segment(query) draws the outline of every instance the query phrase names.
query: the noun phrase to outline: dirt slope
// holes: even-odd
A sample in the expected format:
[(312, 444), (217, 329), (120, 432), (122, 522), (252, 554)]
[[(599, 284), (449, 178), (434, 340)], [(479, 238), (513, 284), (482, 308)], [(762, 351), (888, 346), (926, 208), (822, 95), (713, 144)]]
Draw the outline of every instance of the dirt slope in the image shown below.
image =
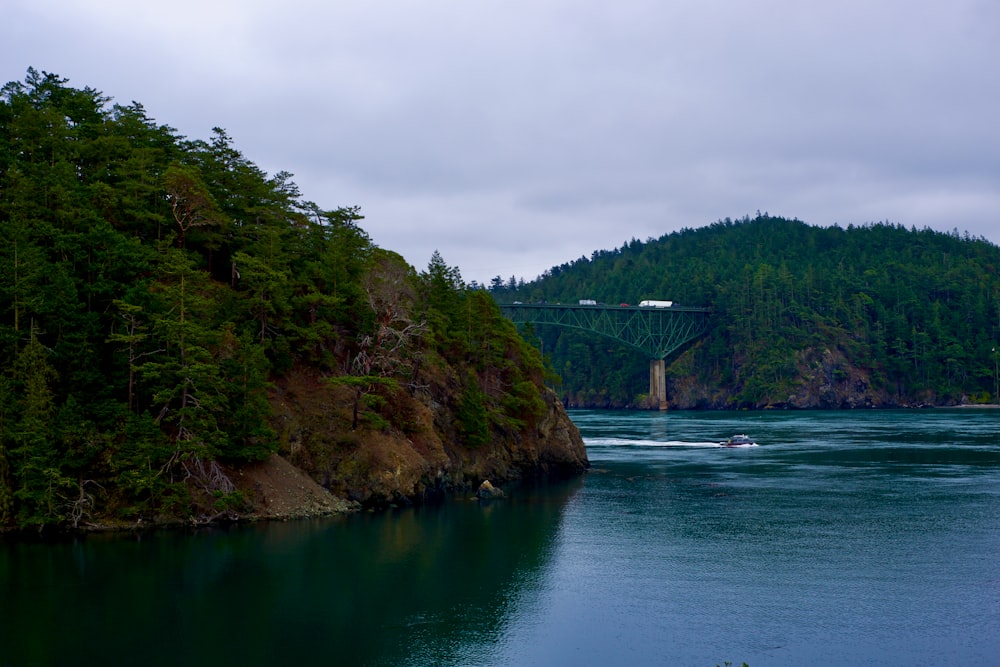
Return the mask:
[(267, 519), (280, 519), (325, 516), (353, 511), (359, 508), (357, 504), (334, 497), (306, 474), (276, 454), (264, 461), (241, 468), (231, 473), (232, 481), (252, 503), (254, 508), (248, 518)]

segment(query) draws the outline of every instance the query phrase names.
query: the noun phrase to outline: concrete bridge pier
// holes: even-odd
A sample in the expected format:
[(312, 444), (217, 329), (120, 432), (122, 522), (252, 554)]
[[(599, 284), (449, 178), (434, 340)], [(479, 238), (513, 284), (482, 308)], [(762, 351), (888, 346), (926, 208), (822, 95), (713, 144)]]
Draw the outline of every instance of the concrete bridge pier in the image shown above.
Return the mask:
[(667, 403), (665, 373), (665, 364), (664, 359), (652, 359), (650, 362), (650, 385), (649, 396), (651, 405), (658, 406), (659, 410), (667, 410)]

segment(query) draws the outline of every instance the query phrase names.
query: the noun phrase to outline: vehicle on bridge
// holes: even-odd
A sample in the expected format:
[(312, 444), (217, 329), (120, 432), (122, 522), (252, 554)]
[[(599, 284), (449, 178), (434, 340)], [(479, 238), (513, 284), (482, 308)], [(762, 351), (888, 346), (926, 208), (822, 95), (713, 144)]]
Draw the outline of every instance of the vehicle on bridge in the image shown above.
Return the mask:
[(643, 300), (639, 302), (639, 307), (667, 308), (672, 307), (674, 302), (669, 300)]

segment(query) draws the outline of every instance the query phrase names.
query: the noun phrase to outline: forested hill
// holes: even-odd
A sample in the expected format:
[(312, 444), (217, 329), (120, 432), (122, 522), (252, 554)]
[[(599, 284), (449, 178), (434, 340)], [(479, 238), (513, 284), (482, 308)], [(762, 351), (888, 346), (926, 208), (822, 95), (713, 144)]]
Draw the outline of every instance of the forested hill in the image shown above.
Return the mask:
[[(653, 298), (713, 308), (711, 332), (668, 364), (668, 399), (672, 408), (881, 407), (995, 402), (997, 352), (1000, 348), (1000, 249), (986, 240), (886, 224), (821, 228), (793, 220), (759, 214), (755, 219), (724, 220), (700, 229), (687, 229), (643, 242), (634, 240), (615, 250), (603, 251), (554, 268), (532, 283), (493, 281), (491, 290), (498, 301), (576, 303), (581, 297), (615, 305)], [(642, 405), (648, 388), (648, 360), (608, 339), (553, 327), (535, 331), (562, 380), (561, 391), (569, 405), (608, 406)]]
[(582, 471), (587, 463), (582, 441), (555, 397), (543, 387), (545, 372), (538, 353), (524, 342), (485, 291), (466, 289), (459, 273), (436, 254), (420, 273), (395, 254), (370, 243), (357, 208), (325, 209), (303, 198), (287, 173), (268, 176), (237, 150), (232, 139), (218, 128), (210, 140), (188, 140), (151, 118), (140, 104), (118, 105), (91, 88), (73, 89), (60, 77), (30, 69), (24, 82), (11, 82), (0, 90), (0, 451), (0, 527), (189, 521), (267, 513), (275, 475), (275, 451), (334, 493), (371, 505), (416, 500), (491, 479), (495, 482), (533, 474)]

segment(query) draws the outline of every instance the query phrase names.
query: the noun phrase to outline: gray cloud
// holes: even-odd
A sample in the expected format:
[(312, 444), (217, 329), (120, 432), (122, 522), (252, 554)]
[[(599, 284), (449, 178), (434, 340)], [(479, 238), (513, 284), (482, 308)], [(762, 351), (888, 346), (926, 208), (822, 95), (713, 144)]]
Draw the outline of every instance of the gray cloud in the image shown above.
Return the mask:
[(282, 3), (16, 0), (5, 12), (9, 38), (0, 45), (3, 81), (23, 78), (27, 66), (53, 71), (123, 101), (140, 100), (152, 116), (192, 137), (206, 137), (214, 125), (225, 127), (244, 153), (267, 171), (291, 170), (306, 197), (326, 207), (360, 204), (373, 239), (423, 269), (435, 248), (469, 280), (488, 281), (493, 275), (534, 277), (546, 269), (602, 248), (762, 210), (823, 225), (882, 221), (966, 232), (1000, 242), (1000, 76), (1000, 5), (986, 0), (801, 3), (789, 0), (670, 2), (627, 0), (614, 3), (560, 0), (458, 3), (439, 0), (350, 3), (292, 0)]

